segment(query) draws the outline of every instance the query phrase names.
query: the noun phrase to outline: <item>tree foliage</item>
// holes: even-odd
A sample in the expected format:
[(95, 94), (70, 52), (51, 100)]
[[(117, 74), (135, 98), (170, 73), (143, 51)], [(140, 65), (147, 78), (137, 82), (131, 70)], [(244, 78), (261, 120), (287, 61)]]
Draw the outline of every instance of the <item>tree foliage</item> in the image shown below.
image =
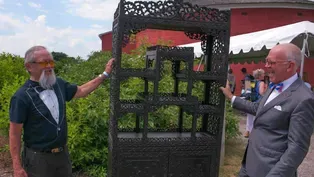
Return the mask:
[(55, 61), (59, 61), (69, 59), (75, 59), (72, 57), (68, 57), (68, 55), (62, 52), (57, 52), (53, 51), (52, 53), (51, 51), (51, 54), (53, 57)]

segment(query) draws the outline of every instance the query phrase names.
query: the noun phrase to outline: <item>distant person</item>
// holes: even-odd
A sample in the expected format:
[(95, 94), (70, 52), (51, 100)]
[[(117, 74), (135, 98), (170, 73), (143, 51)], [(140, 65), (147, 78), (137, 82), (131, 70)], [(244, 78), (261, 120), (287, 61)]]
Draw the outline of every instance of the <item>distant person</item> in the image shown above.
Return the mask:
[(246, 68), (242, 68), (241, 71), (241, 72), (243, 75), (243, 80), (241, 80), (242, 84), (242, 89), (241, 94), (245, 94), (250, 92), (251, 91), (251, 87), (250, 85), (252, 80), (254, 80), (254, 77), (250, 74), (247, 73), (247, 69)]
[(263, 96), (265, 92), (268, 88), (268, 85), (266, 84), (265, 77), (265, 71), (262, 69), (257, 69), (253, 71), (253, 76), (255, 79), (255, 85), (254, 89), (256, 93), (257, 100), (258, 100)]
[[(254, 77), (251, 75), (247, 73), (247, 69), (246, 68), (242, 68), (241, 71), (243, 75), (242, 86), (241, 97), (248, 100), (251, 100), (251, 96), (252, 90), (251, 85), (251, 81), (254, 81)], [(253, 121), (254, 116), (250, 114), (247, 114), (247, 118), (246, 131), (243, 136), (246, 138), (248, 138), (252, 127), (251, 126), (251, 125)]]
[(264, 81), (266, 85), (267, 89), (269, 87), (269, 83), (270, 83), (268, 74), (265, 73)]
[(233, 71), (234, 70), (230, 69), (228, 71), (228, 79), (230, 86), (231, 91), (234, 95), (236, 84), (236, 79), (233, 73)]
[[(267, 89), (267, 85), (265, 83), (264, 79), (265, 75), (265, 71), (262, 69), (258, 69), (253, 71), (253, 77), (256, 79), (253, 81), (251, 81), (251, 94), (250, 101), (255, 102), (259, 101), (260, 99)], [(255, 116), (251, 114), (247, 114), (246, 128), (246, 132), (244, 133), (244, 137), (248, 138), (251, 132), (253, 127), (253, 123), (255, 118)]]

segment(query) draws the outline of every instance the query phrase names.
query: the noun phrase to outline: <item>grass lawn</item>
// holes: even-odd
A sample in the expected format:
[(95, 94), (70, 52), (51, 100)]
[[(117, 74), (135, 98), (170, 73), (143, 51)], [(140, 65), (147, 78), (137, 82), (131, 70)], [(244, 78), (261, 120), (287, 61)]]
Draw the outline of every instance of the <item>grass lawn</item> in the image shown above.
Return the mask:
[(240, 138), (238, 139), (227, 140), (225, 143), (225, 156), (224, 163), (220, 170), (220, 177), (236, 177), (241, 166), (241, 163), (242, 159), (245, 149), (245, 141)]
[(0, 177), (11, 177), (12, 169), (12, 164), (11, 157), (9, 151), (8, 142), (8, 138), (7, 138), (1, 134), (1, 131), (0, 133)]

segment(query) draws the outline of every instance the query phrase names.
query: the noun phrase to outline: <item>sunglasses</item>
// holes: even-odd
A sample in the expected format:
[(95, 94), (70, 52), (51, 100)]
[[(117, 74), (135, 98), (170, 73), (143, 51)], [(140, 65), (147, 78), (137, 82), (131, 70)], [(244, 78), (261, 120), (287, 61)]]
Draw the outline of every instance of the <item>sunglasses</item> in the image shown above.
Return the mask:
[(55, 62), (53, 61), (45, 61), (43, 62), (31, 62), (29, 63), (34, 63), (38, 64), (42, 67), (48, 67), (50, 64), (50, 67), (54, 67), (55, 66)]

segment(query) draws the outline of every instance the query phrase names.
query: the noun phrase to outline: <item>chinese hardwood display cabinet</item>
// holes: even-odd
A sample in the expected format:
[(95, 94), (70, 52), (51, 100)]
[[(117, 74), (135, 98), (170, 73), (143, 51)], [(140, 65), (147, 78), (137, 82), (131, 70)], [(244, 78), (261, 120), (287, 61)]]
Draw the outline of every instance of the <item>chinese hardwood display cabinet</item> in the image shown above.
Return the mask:
[[(108, 171), (108, 177), (217, 177), (219, 173), (220, 152), (223, 126), (225, 98), (218, 88), (226, 83), (228, 63), (230, 23), (230, 11), (225, 11), (193, 5), (180, 0), (151, 2), (152, 1), (140, 1), (130, 2), (121, 0), (114, 15), (113, 30), (113, 55), (115, 62), (110, 81), (110, 105)], [(146, 29), (158, 29), (178, 31), (183, 31), (189, 38), (199, 40), (204, 54), (205, 64), (204, 70), (196, 71), (192, 68), (195, 64), (193, 47), (182, 47), (159, 45), (147, 47), (145, 59), (143, 68), (128, 68), (122, 66), (122, 49), (130, 40), (130, 36)], [(120, 94), (122, 89), (133, 89), (120, 86), (124, 81), (131, 78), (140, 78), (143, 82), (142, 89), (134, 99), (122, 99)], [(150, 116), (165, 108), (178, 116), (174, 117), (165, 117), (165, 120), (172, 119), (176, 120), (173, 124), (168, 122), (166, 128), (154, 123)], [(119, 127), (119, 120), (126, 114), (133, 114), (134, 127), (130, 128)], [(163, 92), (160, 88), (161, 83), (167, 72), (173, 82), (170, 92)], [(201, 84), (201, 89), (196, 90), (197, 84)], [(163, 116), (159, 112), (157, 116)], [(165, 64), (170, 65), (168, 69)], [(171, 105), (171, 109), (166, 108)]]

